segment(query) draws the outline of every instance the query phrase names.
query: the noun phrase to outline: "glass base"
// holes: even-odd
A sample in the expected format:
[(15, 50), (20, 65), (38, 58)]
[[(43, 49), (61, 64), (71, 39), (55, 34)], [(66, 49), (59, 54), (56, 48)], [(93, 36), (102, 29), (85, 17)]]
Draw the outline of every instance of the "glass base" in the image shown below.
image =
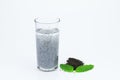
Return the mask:
[(40, 71), (49, 72), (54, 71), (59, 67), (57, 66), (53, 67), (55, 68), (46, 69), (39, 66), (37, 67)]

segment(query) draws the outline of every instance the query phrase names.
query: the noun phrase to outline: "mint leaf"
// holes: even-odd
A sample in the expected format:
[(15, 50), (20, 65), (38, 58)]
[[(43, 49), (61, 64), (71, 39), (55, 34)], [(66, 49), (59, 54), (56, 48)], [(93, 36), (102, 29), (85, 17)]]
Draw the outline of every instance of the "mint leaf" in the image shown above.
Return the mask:
[(85, 65), (77, 67), (75, 71), (78, 72), (83, 72), (88, 71), (94, 68), (94, 65), (90, 65), (92, 64), (88, 65)]
[(74, 67), (70, 65), (66, 64), (60, 64), (60, 68), (64, 71), (69, 72), (73, 72), (74, 71)]

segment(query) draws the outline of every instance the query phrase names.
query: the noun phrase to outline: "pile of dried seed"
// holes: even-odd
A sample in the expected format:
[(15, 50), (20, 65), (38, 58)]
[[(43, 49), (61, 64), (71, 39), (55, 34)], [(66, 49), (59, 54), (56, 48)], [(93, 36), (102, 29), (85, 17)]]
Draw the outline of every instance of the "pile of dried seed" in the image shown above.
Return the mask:
[(73, 58), (68, 58), (68, 59), (66, 64), (60, 64), (60, 68), (64, 71), (67, 72), (71, 72), (75, 71), (76, 72), (85, 72), (93, 69), (94, 67), (95, 66), (91, 64), (87, 65), (83, 65), (85, 64), (80, 60)]

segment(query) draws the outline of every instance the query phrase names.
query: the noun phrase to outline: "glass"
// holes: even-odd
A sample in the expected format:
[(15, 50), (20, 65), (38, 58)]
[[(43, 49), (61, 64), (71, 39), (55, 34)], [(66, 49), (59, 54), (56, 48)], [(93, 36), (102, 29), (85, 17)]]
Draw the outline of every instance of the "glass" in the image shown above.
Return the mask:
[(51, 19), (40, 18), (36, 18), (35, 20), (36, 34), (36, 39), (37, 55), (37, 63), (38, 67), (37, 65), (38, 69), (39, 69), (43, 71), (52, 71), (56, 69), (57, 69), (58, 65), (58, 50), (59, 46), (58, 48), (59, 44), (59, 33), (58, 24), (60, 21), (60, 19), (59, 18)]

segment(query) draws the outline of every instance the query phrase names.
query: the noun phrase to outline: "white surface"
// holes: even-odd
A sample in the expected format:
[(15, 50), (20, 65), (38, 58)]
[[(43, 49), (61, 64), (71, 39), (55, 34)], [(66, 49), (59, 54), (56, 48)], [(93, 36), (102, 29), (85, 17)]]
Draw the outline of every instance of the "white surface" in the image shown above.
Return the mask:
[[(120, 68), (120, 14), (120, 0), (0, 0), (0, 80), (55, 80), (116, 80), (114, 79), (119, 80)], [(37, 17), (59, 17), (61, 18), (60, 29), (61, 30), (60, 37), (59, 63), (65, 63), (65, 60), (69, 57), (74, 57), (78, 58), (82, 60), (86, 63), (88, 64), (90, 63), (95, 65), (95, 68), (91, 71), (84, 73), (66, 73), (57, 68), (57, 71), (51, 72), (45, 73), (47, 72), (42, 72), (37, 69), (36, 68), (36, 59), (35, 36), (35, 28), (33, 19)]]

